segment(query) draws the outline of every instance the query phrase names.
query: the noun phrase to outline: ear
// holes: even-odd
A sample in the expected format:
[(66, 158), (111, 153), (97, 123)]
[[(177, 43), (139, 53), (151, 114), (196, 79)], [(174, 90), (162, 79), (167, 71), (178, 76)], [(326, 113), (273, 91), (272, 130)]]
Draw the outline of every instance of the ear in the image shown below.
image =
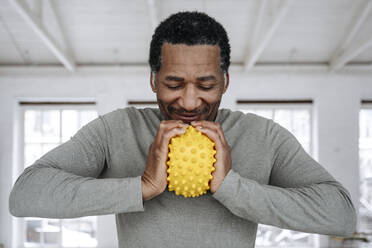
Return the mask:
[(150, 72), (150, 85), (151, 87), (153, 92), (156, 93), (157, 89), (156, 88), (155, 78), (156, 80), (156, 74), (152, 72)]
[(224, 80), (225, 78), (224, 82), (225, 80), (224, 84), (223, 95), (225, 93), (229, 85), (229, 74), (226, 72), (224, 75)]

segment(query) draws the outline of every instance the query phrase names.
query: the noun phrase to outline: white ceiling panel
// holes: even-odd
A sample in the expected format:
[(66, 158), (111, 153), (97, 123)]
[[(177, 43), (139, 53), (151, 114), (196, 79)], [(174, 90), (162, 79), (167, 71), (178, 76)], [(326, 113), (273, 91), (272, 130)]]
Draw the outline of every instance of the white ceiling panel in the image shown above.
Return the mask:
[(22, 56), (20, 49), (17, 44), (14, 43), (13, 37), (10, 33), (10, 31), (7, 25), (3, 22), (1, 17), (0, 22), (0, 63), (19, 64), (21, 64), (25, 62)]
[(195, 10), (204, 12), (213, 17), (224, 26), (229, 36), (231, 48), (231, 59), (233, 63), (240, 63), (242, 62), (246, 52), (247, 43), (252, 25), (254, 25), (254, 17), (258, 7), (257, 1), (253, 1), (237, 0), (232, 2), (223, 0), (205, 1), (193, 0), (195, 1), (180, 1), (166, 0), (161, 2), (161, 20), (176, 12), (181, 11), (193, 11)]
[(325, 1), (293, 1), (286, 16), (275, 34), (272, 38), (269, 44), (261, 56), (259, 62), (287, 62), (291, 63), (322, 62), (328, 62), (334, 51), (344, 36), (360, 1), (340, 0), (329, 0)]
[[(367, 18), (365, 22), (362, 26), (356, 38), (356, 42), (365, 40), (370, 39), (372, 39), (372, 12), (370, 12), (370, 14)], [(372, 45), (371, 47), (357, 56), (351, 61), (355, 62), (372, 62)]]
[[(76, 65), (88, 65), (147, 64), (150, 40), (152, 35), (152, 20), (148, 0), (131, 1), (127, 0), (65, 0), (61, 1), (53, 0), (42, 0), (41, 23), (55, 42), (67, 54), (71, 53)], [(372, 0), (293, 0), (286, 14), (258, 56), (257, 63), (261, 64), (327, 64), (342, 43), (353, 22), (358, 16), (361, 6)], [(156, 0), (155, 18), (159, 22), (177, 11), (194, 10), (205, 12), (221, 22), (228, 32), (231, 44), (231, 59), (234, 64), (243, 64), (249, 54), (256, 51), (249, 51), (253, 32), (258, 16), (260, 0), (190, 0), (186, 1), (174, 0)], [(61, 64), (61, 62), (32, 29), (7, 0), (0, 0), (0, 64)], [(284, 0), (269, 0), (263, 16), (262, 24), (258, 38), (262, 42), (279, 7)], [(372, 33), (372, 11), (370, 11), (363, 24), (351, 43), (370, 38)], [(348, 62), (357, 63), (372, 63), (372, 48), (368, 48)], [(35, 5), (35, 0), (26, 0), (31, 8)], [(54, 3), (56, 15), (51, 11), (49, 3)], [(58, 19), (63, 27), (59, 28)]]
[(12, 64), (10, 65), (17, 64), (23, 64), (24, 62), (23, 58), (21, 56), (16, 49), (17, 48), (9, 49), (13, 46), (9, 45), (2, 45), (4, 44), (0, 42), (0, 55), (1, 53), (0, 60), (0, 64)]
[(369, 47), (368, 49), (363, 52), (359, 55), (355, 57), (356, 58), (351, 61), (354, 63), (368, 63), (372, 65), (372, 47)]
[(62, 21), (65, 30), (71, 45), (74, 56), (78, 64), (93, 63), (101, 64), (106, 63), (114, 64), (121, 63), (136, 63), (143, 62), (148, 52), (143, 49), (149, 44), (151, 25), (148, 16), (148, 10), (145, 1), (136, 1), (136, 3), (127, 1), (80, 1), (76, 4), (71, 3), (75, 1), (60, 1), (57, 6), (60, 15), (64, 17)]
[[(23, 58), (17, 63), (22, 64), (58, 64), (59, 62), (52, 53), (48, 50), (46, 46), (27, 24), (19, 15), (9, 3), (9, 1), (2, 0), (1, 3), (0, 13), (3, 24), (2, 32), (5, 25), (9, 30), (5, 36), (13, 42), (5, 44), (2, 44), (2, 50), (0, 50), (1, 63), (6, 65), (8, 60), (8, 64), (13, 64), (14, 60), (13, 56), (17, 56)], [(18, 51), (17, 55), (14, 55), (8, 51), (13, 49), (18, 47), (17, 51)], [(1, 52), (6, 50), (6, 53)]]

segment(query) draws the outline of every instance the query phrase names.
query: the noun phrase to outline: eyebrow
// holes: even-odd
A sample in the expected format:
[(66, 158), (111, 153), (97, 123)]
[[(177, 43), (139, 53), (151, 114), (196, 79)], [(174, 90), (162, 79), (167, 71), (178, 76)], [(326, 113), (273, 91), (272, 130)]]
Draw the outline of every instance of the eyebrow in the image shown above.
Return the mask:
[(207, 75), (209, 76), (205, 76), (199, 77), (196, 79), (199, 81), (215, 81), (216, 79), (216, 77), (212, 75)]
[(166, 76), (165, 80), (169, 81), (173, 81), (182, 82), (184, 81), (184, 78), (175, 76)]
[[(207, 75), (209, 76), (205, 76), (197, 77), (198, 82), (199, 81), (215, 81), (216, 79), (216, 77), (212, 75)], [(166, 76), (165, 80), (169, 81), (184, 82), (184, 78), (176, 76), (175, 76), (169, 75), (171, 76)]]

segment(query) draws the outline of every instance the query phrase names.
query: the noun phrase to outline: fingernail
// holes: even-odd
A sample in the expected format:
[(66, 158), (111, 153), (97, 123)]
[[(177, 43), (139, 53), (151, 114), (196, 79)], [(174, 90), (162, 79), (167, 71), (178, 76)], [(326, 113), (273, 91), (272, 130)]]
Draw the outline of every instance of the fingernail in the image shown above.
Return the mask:
[(202, 126), (197, 126), (196, 129), (202, 129)]

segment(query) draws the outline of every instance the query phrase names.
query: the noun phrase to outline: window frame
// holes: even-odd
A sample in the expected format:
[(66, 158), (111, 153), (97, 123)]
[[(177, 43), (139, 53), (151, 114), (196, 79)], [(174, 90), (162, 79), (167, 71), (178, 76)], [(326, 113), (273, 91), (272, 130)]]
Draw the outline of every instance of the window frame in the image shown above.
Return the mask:
[[(273, 114), (275, 117), (275, 110), (307, 110), (309, 113), (310, 132), (309, 149), (309, 154), (313, 157), (315, 156), (314, 151), (315, 151), (314, 146), (314, 108), (312, 100), (286, 101), (269, 100), (267, 101), (263, 100), (257, 101), (253, 101), (237, 100), (236, 103), (235, 108), (237, 111), (250, 110), (254, 109), (255, 110), (274, 110)], [(319, 234), (310, 234), (309, 243), (304, 246), (298, 246), (300, 245), (292, 246), (282, 246), (280, 247), (297, 248), (312, 248), (316, 247), (319, 239)], [(256, 244), (256, 248), (277, 248), (281, 246), (260, 246)]]
[(314, 111), (313, 104), (311, 103), (299, 103), (294, 101), (293, 103), (283, 103), (279, 100), (277, 104), (273, 101), (272, 101), (265, 103), (264, 101), (261, 103), (237, 103), (235, 108), (240, 111), (241, 110), (245, 107), (249, 109), (266, 110), (266, 109), (279, 110), (298, 110), (299, 108), (309, 111), (310, 132), (309, 151), (308, 151), (310, 155), (314, 157), (315, 156), (314, 151), (315, 151), (314, 146)]
[(127, 102), (127, 106), (129, 107), (133, 107), (141, 109), (148, 108), (158, 108), (158, 104), (157, 101), (147, 100), (148, 101), (142, 100), (128, 100)]
[[(28, 110), (78, 110), (76, 111), (85, 110), (97, 111), (97, 116), (99, 115), (97, 106), (96, 102), (92, 101), (65, 102), (41, 101), (17, 101), (18, 108), (17, 115), (17, 133), (19, 134), (17, 138), (17, 155), (16, 172), (15, 170), (16, 177), (20, 177), (19, 176), (25, 168), (25, 158), (24, 154), (25, 150), (25, 112)], [(16, 243), (17, 247), (28, 248), (32, 248), (36, 247), (41, 248), (63, 248), (62, 244), (61, 235), (58, 236), (58, 245), (48, 245), (42, 244), (25, 246), (26, 240), (26, 234), (27, 228), (25, 218), (17, 218), (15, 230), (17, 231), (16, 238)], [(59, 228), (62, 229), (62, 223), (60, 220), (59, 224)], [(60, 117), (60, 128), (61, 130), (62, 119)], [(92, 247), (87, 247), (79, 246), (79, 248), (90, 248)], [(34, 217), (26, 217), (31, 219)], [(36, 217), (35, 217), (35, 219), (41, 219)], [(62, 137), (59, 139), (62, 140)]]
[[(358, 160), (359, 179), (359, 188), (361, 191), (362, 179), (361, 172), (362, 174), (361, 167), (361, 140), (360, 142), (361, 136), (360, 124), (361, 118), (361, 112), (364, 110), (368, 110), (372, 111), (372, 101), (363, 101), (362, 99), (361, 104), (359, 111), (359, 115), (358, 118), (359, 122), (358, 129), (359, 127), (358, 150), (358, 154), (359, 162)], [(358, 229), (362, 228), (361, 227), (361, 215), (360, 211), (362, 202), (362, 192), (359, 192), (359, 202), (358, 217), (357, 216), (358, 222)], [(361, 232), (365, 232), (366, 230), (358, 230)], [(371, 226), (371, 230), (367, 230), (371, 232), (372, 228), (372, 224)]]

